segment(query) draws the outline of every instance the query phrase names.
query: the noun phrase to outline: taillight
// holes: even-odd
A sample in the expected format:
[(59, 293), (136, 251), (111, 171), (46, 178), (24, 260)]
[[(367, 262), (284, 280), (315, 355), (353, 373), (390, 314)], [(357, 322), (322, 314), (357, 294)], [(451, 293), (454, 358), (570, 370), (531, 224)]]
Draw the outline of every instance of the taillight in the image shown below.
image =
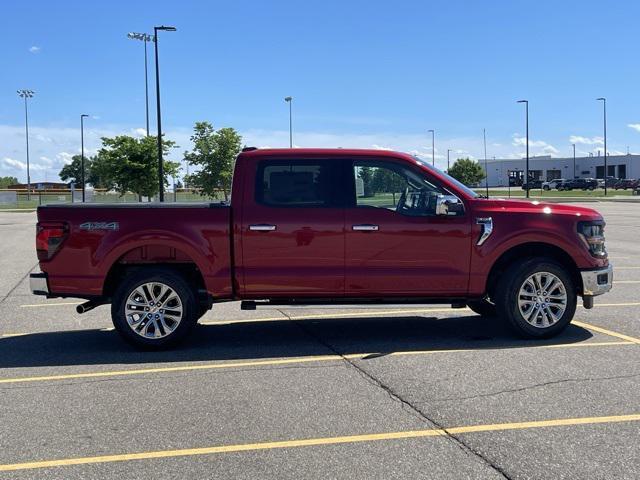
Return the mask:
[(50, 223), (38, 223), (37, 226), (36, 245), (37, 255), (39, 260), (48, 260), (52, 258), (67, 236), (68, 230), (68, 224), (61, 222)]
[(581, 238), (585, 243), (589, 250), (592, 256), (599, 258), (603, 258), (607, 257), (607, 252), (605, 246), (605, 242), (604, 229), (605, 225), (604, 221), (586, 221), (578, 223), (578, 232)]

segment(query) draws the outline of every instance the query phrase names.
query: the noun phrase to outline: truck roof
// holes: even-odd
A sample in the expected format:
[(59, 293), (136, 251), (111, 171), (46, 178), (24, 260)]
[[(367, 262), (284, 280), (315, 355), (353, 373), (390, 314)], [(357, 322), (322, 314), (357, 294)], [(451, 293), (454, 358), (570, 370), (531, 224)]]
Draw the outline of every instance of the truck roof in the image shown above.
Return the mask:
[(390, 150), (376, 149), (362, 149), (340, 148), (265, 148), (263, 149), (257, 148), (255, 149), (245, 149), (240, 155), (244, 157), (279, 156), (283, 156), (287, 157), (294, 156), (316, 156), (335, 157), (337, 158), (347, 156), (361, 156), (392, 157), (396, 158), (401, 157), (414, 160), (412, 156), (408, 154)]

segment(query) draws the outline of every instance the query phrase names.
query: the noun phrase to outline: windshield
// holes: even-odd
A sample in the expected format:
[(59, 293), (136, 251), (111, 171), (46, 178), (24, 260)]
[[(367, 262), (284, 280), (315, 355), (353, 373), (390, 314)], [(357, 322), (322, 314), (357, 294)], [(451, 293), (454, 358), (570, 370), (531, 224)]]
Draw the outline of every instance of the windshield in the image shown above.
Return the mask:
[(431, 165), (424, 160), (416, 156), (412, 157), (419, 162), (423, 166), (430, 170), (434, 171), (447, 178), (447, 180), (453, 184), (458, 188), (463, 191), (471, 197), (477, 198), (481, 196), (473, 190), (462, 183), (456, 179), (452, 177), (446, 173)]

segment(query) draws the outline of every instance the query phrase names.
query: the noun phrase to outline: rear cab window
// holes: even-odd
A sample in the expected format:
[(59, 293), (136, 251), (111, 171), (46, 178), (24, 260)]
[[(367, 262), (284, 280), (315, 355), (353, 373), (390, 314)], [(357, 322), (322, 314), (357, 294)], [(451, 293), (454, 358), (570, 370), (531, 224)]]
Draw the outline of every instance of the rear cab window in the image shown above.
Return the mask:
[(341, 206), (342, 202), (337, 187), (338, 176), (337, 172), (339, 161), (323, 159), (285, 159), (283, 160), (264, 160), (259, 162), (256, 174), (255, 197), (257, 203), (266, 206), (285, 208), (301, 208), (336, 207)]

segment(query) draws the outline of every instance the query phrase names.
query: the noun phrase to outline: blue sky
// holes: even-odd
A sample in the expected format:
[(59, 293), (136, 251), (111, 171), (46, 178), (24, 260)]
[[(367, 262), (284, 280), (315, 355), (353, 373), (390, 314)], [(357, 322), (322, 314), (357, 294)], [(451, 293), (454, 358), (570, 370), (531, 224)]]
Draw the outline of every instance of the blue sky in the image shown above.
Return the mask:
[[(95, 152), (101, 135), (134, 134), (144, 127), (143, 45), (126, 38), (127, 31), (149, 31), (157, 24), (176, 25), (178, 32), (161, 34), (160, 43), (163, 130), (182, 147), (171, 154), (174, 159), (180, 159), (195, 120), (210, 120), (216, 127), (231, 126), (243, 133), (247, 144), (259, 146), (288, 146), (288, 111), (283, 96), (294, 96), (294, 143), (299, 146), (388, 147), (430, 156), (430, 128), (436, 129), (437, 163), (444, 165), (447, 147), (464, 156), (482, 157), (482, 129), (487, 128), (488, 156), (517, 157), (523, 155), (524, 110), (515, 100), (529, 99), (532, 154), (570, 155), (572, 140), (583, 155), (602, 149), (602, 112), (596, 97), (607, 97), (609, 154), (640, 151), (640, 58), (637, 35), (638, 2), (552, 1), (270, 1), (200, 2), (186, 1), (123, 2), (51, 1), (3, 2), (0, 12), (5, 20), (0, 35), (2, 70), (0, 77), (0, 175), (13, 174), (25, 179), (24, 116), (16, 88), (31, 88), (37, 92), (29, 107), (32, 136), (32, 180), (55, 179), (59, 169), (79, 148), (79, 115), (86, 112), (94, 117), (87, 121), (87, 149)], [(151, 127), (155, 130), (155, 103), (151, 103)]]

